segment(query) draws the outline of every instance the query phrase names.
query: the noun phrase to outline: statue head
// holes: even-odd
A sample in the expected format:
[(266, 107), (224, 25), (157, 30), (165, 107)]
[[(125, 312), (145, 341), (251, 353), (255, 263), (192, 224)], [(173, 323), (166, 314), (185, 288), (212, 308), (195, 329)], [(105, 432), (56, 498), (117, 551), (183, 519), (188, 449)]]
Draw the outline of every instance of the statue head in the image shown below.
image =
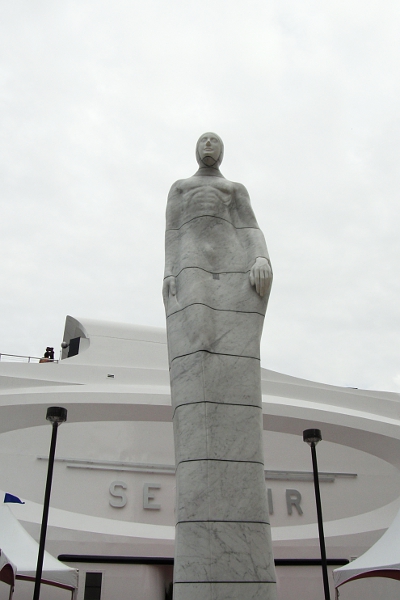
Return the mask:
[(196, 147), (196, 158), (200, 167), (209, 167), (218, 169), (222, 162), (224, 151), (224, 146), (221, 138), (216, 133), (208, 132), (199, 137)]

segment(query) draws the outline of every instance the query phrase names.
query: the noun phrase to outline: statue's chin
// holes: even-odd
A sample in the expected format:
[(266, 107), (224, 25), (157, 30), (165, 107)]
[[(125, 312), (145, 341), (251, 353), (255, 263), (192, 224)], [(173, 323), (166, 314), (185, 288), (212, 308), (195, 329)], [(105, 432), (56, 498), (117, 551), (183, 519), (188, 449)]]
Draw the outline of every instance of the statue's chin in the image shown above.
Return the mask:
[(202, 158), (202, 163), (207, 166), (209, 167), (213, 167), (217, 162), (213, 157), (209, 156), (204, 156), (206, 157)]

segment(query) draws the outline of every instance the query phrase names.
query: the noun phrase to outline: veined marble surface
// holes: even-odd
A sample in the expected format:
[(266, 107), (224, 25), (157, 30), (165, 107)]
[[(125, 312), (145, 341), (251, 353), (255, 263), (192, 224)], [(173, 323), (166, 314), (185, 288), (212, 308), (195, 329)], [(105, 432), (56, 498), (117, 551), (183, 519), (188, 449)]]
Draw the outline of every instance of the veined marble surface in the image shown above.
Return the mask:
[[(265, 311), (265, 299), (254, 293), (249, 295), (249, 275), (250, 270), (241, 272), (209, 272), (200, 268), (185, 268), (176, 276), (179, 293), (168, 301), (168, 317), (194, 303), (204, 305), (217, 310), (222, 308), (226, 311), (230, 311), (259, 314), (264, 317)], [(227, 289), (235, 290), (235, 294), (226, 294)], [(247, 274), (244, 278), (243, 273)]]
[(175, 441), (176, 460), (178, 465), (187, 461), (200, 460), (207, 458), (211, 460), (239, 461), (263, 464), (262, 439), (262, 412), (260, 407), (231, 404), (220, 404), (212, 402), (201, 401), (196, 404), (188, 404), (182, 405), (175, 411), (174, 426), (176, 430)]
[(235, 522), (211, 522), (193, 523), (189, 522), (180, 524), (178, 532), (176, 559), (174, 578), (177, 582), (183, 581), (200, 582), (275, 582), (275, 576), (274, 563), (272, 553), (264, 551), (270, 542), (269, 526), (267, 524)]
[(223, 142), (215, 134), (207, 133), (198, 140), (196, 154), (200, 169), (194, 176), (177, 182), (172, 186), (167, 203), (166, 260), (163, 293), (167, 319), (167, 332), (177, 471), (176, 535), (174, 585), (174, 600), (276, 600), (276, 590), (263, 462), (260, 372), (260, 340), (272, 279), (272, 273), (263, 234), (259, 229), (244, 186), (226, 180), (218, 170), (223, 154)]
[(261, 407), (261, 396), (260, 363), (258, 359), (233, 355), (223, 355), (204, 351), (200, 351), (174, 360), (171, 365), (170, 372), (172, 402), (174, 410), (181, 405), (207, 401), (211, 403), (235, 404)]
[(265, 477), (263, 464), (242, 461), (220, 460), (212, 460), (208, 459), (180, 463), (177, 472), (177, 484), (179, 491), (177, 510), (177, 519), (178, 523), (193, 521), (217, 522), (269, 524), (269, 514), (264, 502)]
[(222, 355), (241, 356), (259, 359), (260, 346), (258, 333), (261, 329), (264, 317), (257, 313), (234, 312), (211, 308), (202, 304), (191, 304), (183, 310), (172, 314), (168, 319), (168, 348), (171, 362), (179, 357), (201, 351), (205, 349), (209, 352)]
[(275, 582), (265, 582), (259, 583), (245, 582), (223, 583), (216, 582), (212, 583), (180, 583), (174, 582), (174, 600), (204, 600), (204, 598), (215, 600), (263, 600), (276, 597), (275, 586)]

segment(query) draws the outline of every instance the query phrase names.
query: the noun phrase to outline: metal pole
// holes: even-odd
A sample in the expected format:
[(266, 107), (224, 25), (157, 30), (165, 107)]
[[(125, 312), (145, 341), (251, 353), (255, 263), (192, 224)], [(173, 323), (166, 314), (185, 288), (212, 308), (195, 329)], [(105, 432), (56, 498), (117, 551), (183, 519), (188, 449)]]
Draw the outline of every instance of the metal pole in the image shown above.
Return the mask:
[(330, 595), (328, 577), (325, 543), (323, 527), (322, 510), (319, 483), (319, 479), (317, 463), (316, 449), (316, 445), (313, 441), (310, 443), (312, 458), (315, 494), (316, 502), (318, 523), (319, 539), (321, 555), (321, 561), (325, 596), (325, 600), (330, 600)]
[(40, 594), (40, 589), (43, 566), (44, 553), (49, 509), (53, 470), (56, 445), (58, 424), (55, 420), (52, 424), (52, 433), (48, 465), (47, 479), (46, 484), (44, 500), (42, 520), (38, 556), (33, 600), (39, 600)]

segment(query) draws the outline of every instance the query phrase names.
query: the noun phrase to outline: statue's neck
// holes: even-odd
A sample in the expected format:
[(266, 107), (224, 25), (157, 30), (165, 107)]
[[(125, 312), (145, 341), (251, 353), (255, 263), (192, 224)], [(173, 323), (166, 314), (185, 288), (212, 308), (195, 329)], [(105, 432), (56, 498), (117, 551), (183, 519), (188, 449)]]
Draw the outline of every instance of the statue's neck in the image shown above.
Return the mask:
[(200, 167), (196, 173), (195, 172), (194, 176), (206, 176), (219, 177), (224, 178), (224, 177), (218, 168), (210, 167), (204, 166), (206, 167)]

